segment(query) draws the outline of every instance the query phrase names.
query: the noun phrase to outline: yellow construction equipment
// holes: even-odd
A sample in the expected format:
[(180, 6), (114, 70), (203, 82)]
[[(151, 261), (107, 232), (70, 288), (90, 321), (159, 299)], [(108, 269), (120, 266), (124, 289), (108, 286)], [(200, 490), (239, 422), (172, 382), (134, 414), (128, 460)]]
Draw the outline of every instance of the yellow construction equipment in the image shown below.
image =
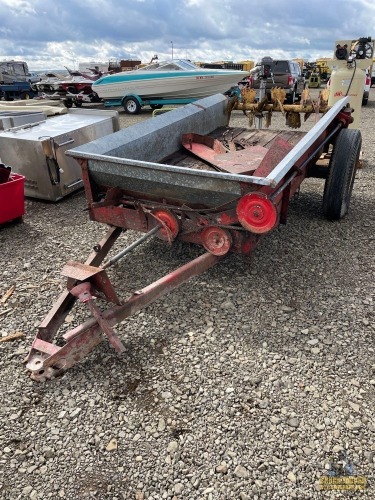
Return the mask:
[(328, 80), (330, 73), (330, 68), (328, 64), (329, 58), (320, 58), (316, 60), (315, 65), (316, 68), (319, 73), (322, 80)]
[(308, 80), (308, 87), (311, 88), (320, 88), (321, 84), (321, 79), (319, 73), (313, 72), (312, 72)]

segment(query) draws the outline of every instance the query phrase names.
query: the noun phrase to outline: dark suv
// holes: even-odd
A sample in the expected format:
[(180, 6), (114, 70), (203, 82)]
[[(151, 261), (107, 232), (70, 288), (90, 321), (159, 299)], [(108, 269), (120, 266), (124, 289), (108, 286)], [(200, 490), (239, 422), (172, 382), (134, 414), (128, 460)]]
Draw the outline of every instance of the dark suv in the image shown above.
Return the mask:
[[(301, 69), (298, 63), (290, 60), (270, 60), (267, 69), (269, 72), (266, 82), (266, 90), (269, 95), (271, 89), (274, 87), (282, 88), (286, 90), (286, 102), (293, 104), (296, 99), (300, 99), (303, 90), (305, 86), (305, 79), (302, 74)], [(262, 67), (264, 71), (264, 67), (259, 63), (250, 71), (249, 86), (256, 89), (260, 87)]]

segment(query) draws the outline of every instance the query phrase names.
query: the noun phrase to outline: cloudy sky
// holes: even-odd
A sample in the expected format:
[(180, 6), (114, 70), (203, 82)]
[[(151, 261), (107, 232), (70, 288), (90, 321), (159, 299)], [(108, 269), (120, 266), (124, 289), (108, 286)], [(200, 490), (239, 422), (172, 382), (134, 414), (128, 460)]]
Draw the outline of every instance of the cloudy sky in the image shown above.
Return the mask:
[(355, 39), (362, 36), (375, 36), (375, 2), (370, 0), (225, 0), (11, 0), (0, 0), (0, 59), (21, 59), (27, 62), (31, 70), (59, 69), (65, 67), (78, 68), (78, 62), (90, 61), (107, 62), (111, 59), (138, 59), (147, 63), (155, 53), (161, 58), (171, 57), (173, 48), (174, 58), (188, 58), (195, 61), (242, 60), (257, 60), (264, 56), (294, 58), (299, 57), (311, 61), (319, 57), (330, 57), (333, 52), (334, 40)]

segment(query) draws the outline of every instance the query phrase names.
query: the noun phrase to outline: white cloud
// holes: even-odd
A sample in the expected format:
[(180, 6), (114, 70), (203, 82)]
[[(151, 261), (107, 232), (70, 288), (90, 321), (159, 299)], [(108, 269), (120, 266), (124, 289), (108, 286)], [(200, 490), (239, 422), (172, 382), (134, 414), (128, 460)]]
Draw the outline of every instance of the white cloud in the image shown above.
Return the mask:
[(1, 57), (14, 58), (22, 57), (34, 69), (39, 69), (41, 65), (72, 65), (72, 61), (100, 60), (112, 58), (137, 59), (148, 62), (155, 53), (164, 59), (171, 56), (171, 40), (173, 40), (174, 57), (187, 57), (193, 60), (217, 61), (227, 59), (240, 60), (249, 59), (256, 60), (266, 55), (274, 57), (300, 57), (311, 60), (317, 57), (327, 57), (332, 55), (335, 40), (371, 35), (365, 32), (375, 26), (375, 8), (371, 0), (353, 0), (349, 1), (333, 0), (318, 0), (308, 3), (297, 0), (268, 0), (265, 8), (264, 0), (253, 0), (247, 3), (242, 0), (144, 0), (121, 2), (113, 0), (92, 0), (89, 4), (76, 0), (55, 0), (48, 3), (48, 9), (44, 0), (0, 0), (0, 37)]
[(10, 9), (11, 13), (16, 16), (31, 15), (35, 14), (36, 12), (33, 6), (33, 2), (30, 2), (26, 0), (0, 0), (0, 5), (2, 4)]

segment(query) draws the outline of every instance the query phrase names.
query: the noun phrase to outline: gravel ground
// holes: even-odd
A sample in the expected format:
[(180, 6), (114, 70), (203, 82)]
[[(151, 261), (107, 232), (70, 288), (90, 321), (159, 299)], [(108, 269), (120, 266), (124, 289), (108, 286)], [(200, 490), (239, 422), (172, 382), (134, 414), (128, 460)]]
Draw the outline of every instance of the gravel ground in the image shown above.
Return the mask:
[[(0, 228), (1, 267), (0, 297), (15, 284), (14, 294), (0, 305), (0, 337), (20, 330), (26, 337), (0, 345), (1, 364), (0, 449), (0, 499), (198, 499), (283, 499), (348, 498), (359, 493), (319, 491), (319, 480), (345, 450), (356, 475), (367, 477), (368, 487), (360, 498), (375, 498), (374, 470), (375, 436), (374, 395), (375, 390), (374, 331), (374, 234), (375, 150), (373, 140), (375, 92), (372, 88), (369, 103), (362, 111), (361, 126), (365, 164), (356, 179), (349, 215), (335, 224), (324, 219), (321, 212), (323, 181), (312, 179), (303, 183), (299, 197), (291, 203), (288, 223), (264, 238), (249, 262), (235, 255), (118, 326), (117, 330), (127, 348), (123, 355), (117, 355), (105, 341), (85, 360), (68, 371), (63, 377), (41, 384), (31, 381), (22, 363), (39, 325), (65, 285), (59, 273), (66, 260), (84, 260), (95, 243), (104, 235), (106, 227), (88, 220), (82, 191), (57, 204), (27, 200), (25, 222)], [(124, 292), (142, 287), (197, 254), (196, 248), (186, 247), (180, 252), (171, 251), (155, 239), (141, 246), (132, 257), (122, 260), (111, 274)], [(122, 127), (152, 116), (145, 109), (137, 118), (120, 113)], [(230, 125), (245, 126), (247, 118), (240, 112), (233, 113)], [(129, 233), (121, 237), (115, 251), (140, 235)], [(80, 319), (82, 313), (74, 311), (66, 318), (70, 326)], [(274, 116), (273, 128), (282, 128), (282, 116)]]

